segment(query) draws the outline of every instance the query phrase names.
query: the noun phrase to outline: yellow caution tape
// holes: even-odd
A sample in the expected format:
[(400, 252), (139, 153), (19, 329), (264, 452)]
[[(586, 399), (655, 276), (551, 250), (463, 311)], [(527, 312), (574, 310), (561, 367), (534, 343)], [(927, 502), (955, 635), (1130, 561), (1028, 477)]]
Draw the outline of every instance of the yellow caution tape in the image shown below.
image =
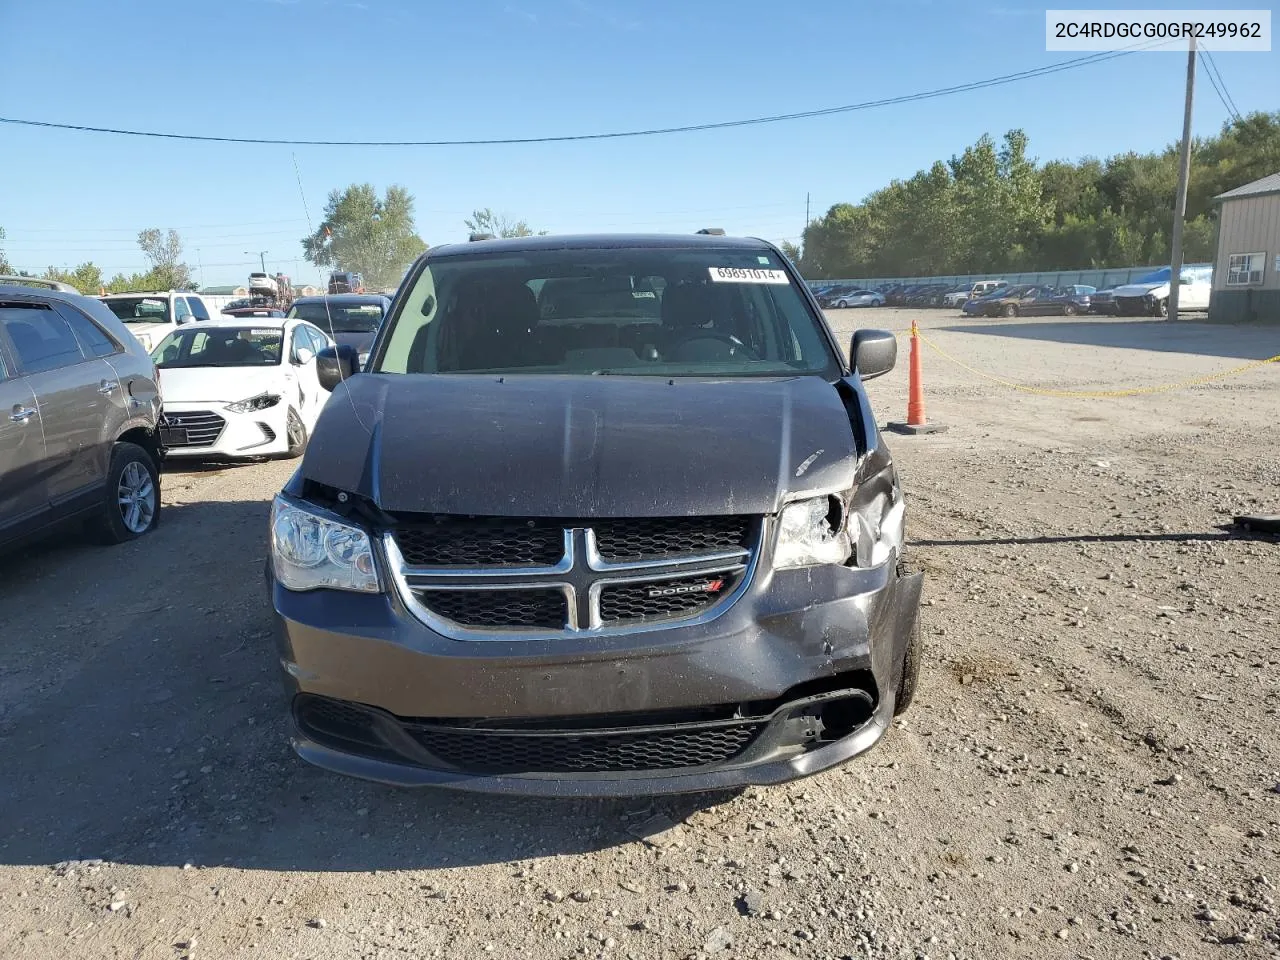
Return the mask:
[(1272, 363), (1280, 363), (1280, 355), (1247, 363), (1225, 370), (1181, 381), (1145, 387), (1113, 390), (1087, 391), (1060, 390), (1032, 387), (990, 374), (975, 368), (953, 356), (923, 335), (919, 335), (920, 339), (940, 356), (974, 375), (1017, 391), (1038, 395), (1067, 398), (1115, 398), (1155, 394), (1182, 389), (1232, 377)]

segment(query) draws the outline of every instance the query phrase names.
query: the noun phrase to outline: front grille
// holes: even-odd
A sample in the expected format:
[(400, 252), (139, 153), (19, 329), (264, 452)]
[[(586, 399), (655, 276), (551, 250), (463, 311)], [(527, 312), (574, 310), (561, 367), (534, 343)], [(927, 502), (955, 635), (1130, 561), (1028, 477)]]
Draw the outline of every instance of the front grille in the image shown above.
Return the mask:
[(689, 554), (722, 552), (747, 549), (750, 544), (751, 518), (744, 516), (723, 516), (718, 517), (668, 518), (646, 518), (592, 521), (598, 553), (607, 562), (634, 562)]
[(691, 616), (712, 605), (733, 589), (735, 578), (728, 575), (703, 576), (638, 583), (607, 584), (601, 587), (599, 612), (602, 623)]
[(564, 528), (561, 523), (518, 519), (441, 517), (427, 523), (413, 523), (395, 528), (396, 544), (408, 565), (418, 567), (447, 566), (476, 567), (510, 565), (555, 566), (564, 554)]
[(762, 518), (749, 516), (612, 519), (589, 520), (436, 516), (401, 514), (384, 538), (393, 561), (400, 595), (427, 625), (455, 639), (483, 639), (479, 633), (525, 630), (542, 636), (613, 628), (632, 629), (640, 622), (658, 629), (710, 609), (723, 607), (741, 585), (761, 535)]
[(451, 728), (436, 726), (410, 726), (408, 731), (427, 751), (452, 768), (478, 774), (636, 772), (706, 766), (729, 761), (747, 749), (766, 724), (762, 719), (725, 724), (632, 731), (624, 729), (605, 733), (522, 733)]
[(564, 628), (567, 620), (567, 608), (565, 594), (560, 589), (440, 589), (420, 591), (417, 596), (422, 604), (436, 614), (465, 627), (479, 629), (531, 627), (558, 630)]
[[(218, 414), (211, 411), (191, 411), (167, 415), (162, 419), (161, 426), (165, 428), (165, 442), (167, 447), (205, 447), (213, 445), (219, 438), (225, 426), (225, 419)], [(180, 439), (181, 434), (174, 434), (178, 430), (185, 431), (186, 440)]]

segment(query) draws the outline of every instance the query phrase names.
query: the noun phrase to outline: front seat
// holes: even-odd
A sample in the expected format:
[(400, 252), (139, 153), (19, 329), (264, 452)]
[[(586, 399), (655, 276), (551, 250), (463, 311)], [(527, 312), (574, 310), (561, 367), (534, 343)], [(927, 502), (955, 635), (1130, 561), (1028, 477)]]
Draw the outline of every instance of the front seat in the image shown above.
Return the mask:
[(455, 335), (459, 343), (457, 354), (457, 369), (461, 371), (526, 366), (535, 363), (533, 331), (539, 320), (539, 310), (536, 297), (527, 285), (515, 279), (476, 283), (460, 295), (454, 312), (457, 322)]
[(668, 286), (664, 292), (662, 301), (663, 357), (667, 361), (727, 362), (736, 356), (735, 346), (728, 340), (730, 310), (729, 291), (714, 286), (706, 280), (691, 280)]

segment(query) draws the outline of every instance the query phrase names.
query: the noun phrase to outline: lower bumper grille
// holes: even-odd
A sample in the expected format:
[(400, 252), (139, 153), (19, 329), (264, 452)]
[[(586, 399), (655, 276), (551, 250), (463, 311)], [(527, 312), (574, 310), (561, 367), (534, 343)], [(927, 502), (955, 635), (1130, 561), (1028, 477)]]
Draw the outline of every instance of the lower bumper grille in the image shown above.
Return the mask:
[(225, 427), (226, 421), (222, 416), (211, 411), (192, 411), (165, 415), (160, 424), (163, 441), (166, 447), (174, 448), (183, 447), (208, 447), (216, 443)]
[(454, 768), (480, 774), (633, 772), (705, 766), (729, 761), (747, 749), (766, 724), (759, 720), (709, 726), (639, 731), (621, 731), (584, 734), (580, 732), (569, 733), (485, 731), (438, 727), (409, 728), (410, 735), (434, 756)]

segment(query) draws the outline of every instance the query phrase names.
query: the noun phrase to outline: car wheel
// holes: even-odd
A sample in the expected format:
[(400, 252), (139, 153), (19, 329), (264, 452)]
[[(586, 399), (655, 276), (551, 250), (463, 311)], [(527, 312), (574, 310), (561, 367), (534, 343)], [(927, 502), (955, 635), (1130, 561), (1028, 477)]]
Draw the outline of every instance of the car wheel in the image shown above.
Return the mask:
[(1077, 313), (1077, 309), (1074, 304), (1068, 303), (1064, 305), (1064, 316), (1073, 316)]
[(1154, 315), (1161, 317), (1168, 317), (1168, 299), (1160, 299), (1157, 304), (1154, 311)]
[(135, 539), (153, 530), (158, 523), (161, 506), (159, 472), (155, 461), (147, 450), (133, 443), (121, 442), (114, 445), (107, 473), (103, 504), (99, 515), (89, 522), (96, 539), (105, 544), (117, 544)]
[(836, 302), (836, 308), (841, 309), (848, 309), (848, 304), (845, 300), (841, 300)]
[(309, 439), (305, 425), (295, 410), (290, 406), (287, 415), (287, 422), (286, 426), (288, 447), (286, 455), (290, 458), (298, 458), (304, 453)]
[(1010, 304), (1003, 307), (1003, 316), (1012, 318), (1018, 316), (1018, 308), (1014, 305)]

